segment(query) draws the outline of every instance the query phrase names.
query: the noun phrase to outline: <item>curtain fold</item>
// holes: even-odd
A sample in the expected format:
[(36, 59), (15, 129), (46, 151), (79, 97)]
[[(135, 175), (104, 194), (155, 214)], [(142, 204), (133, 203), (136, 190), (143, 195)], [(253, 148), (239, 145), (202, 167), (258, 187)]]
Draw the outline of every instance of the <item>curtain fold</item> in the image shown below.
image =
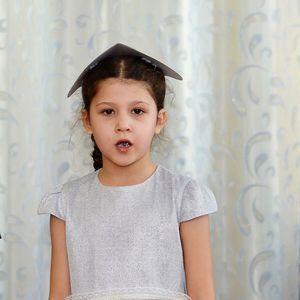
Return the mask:
[(0, 242), (0, 299), (47, 299), (49, 286), (50, 243), (48, 217), (35, 215), (41, 196), (59, 183), (63, 183), (92, 171), (91, 144), (90, 137), (85, 134), (79, 119), (81, 102), (79, 90), (68, 100), (66, 94), (83, 67), (102, 51), (118, 41), (152, 54), (170, 65), (185, 77), (182, 83), (167, 78), (169, 89), (166, 102), (170, 117), (162, 139), (155, 141), (153, 152), (154, 160), (172, 169), (200, 180), (210, 186), (218, 201), (219, 211), (211, 217), (211, 227), (214, 261), (217, 300), (266, 300), (299, 299), (299, 273), (300, 115), (299, 92), (300, 8), (298, 1), (195, 1), (94, 0), (8, 1), (0, 0), (0, 145), (0, 233), (3, 238)]

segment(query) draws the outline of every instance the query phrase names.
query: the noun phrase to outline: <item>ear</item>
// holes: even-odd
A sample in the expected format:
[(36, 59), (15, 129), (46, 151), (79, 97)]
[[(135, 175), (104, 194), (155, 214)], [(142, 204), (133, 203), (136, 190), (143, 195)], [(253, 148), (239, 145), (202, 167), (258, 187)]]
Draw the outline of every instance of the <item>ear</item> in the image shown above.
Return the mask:
[(161, 130), (162, 130), (165, 125), (167, 121), (168, 117), (167, 111), (164, 109), (160, 109), (160, 111), (158, 112), (156, 128), (155, 129), (155, 133), (158, 134), (159, 134)]
[(85, 129), (85, 130), (88, 134), (92, 134), (93, 133), (89, 118), (89, 114), (87, 110), (85, 109), (81, 109), (81, 119), (83, 123), (83, 125)]

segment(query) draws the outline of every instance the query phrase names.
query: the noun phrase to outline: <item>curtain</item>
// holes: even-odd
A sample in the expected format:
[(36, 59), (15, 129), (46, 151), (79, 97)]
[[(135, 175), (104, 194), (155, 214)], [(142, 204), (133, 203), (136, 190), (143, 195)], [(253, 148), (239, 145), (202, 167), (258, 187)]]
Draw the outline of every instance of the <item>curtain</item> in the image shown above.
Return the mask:
[(299, 299), (299, 268), (300, 118), (299, 90), (300, 10), (299, 0), (280, 1), (249, 0), (241, 1), (151, 0), (90, 0), (8, 1), (0, 0), (0, 136), (1, 142), (0, 175), (0, 299), (47, 299), (49, 286), (50, 242), (48, 216), (37, 216), (36, 211), (42, 195), (58, 184), (82, 176), (93, 170), (90, 154), (92, 150), (90, 137), (85, 134), (79, 118), (81, 102), (79, 90), (68, 100), (66, 94), (82, 69), (101, 52), (117, 42), (122, 42), (161, 59), (185, 77), (182, 83), (169, 78), (166, 105), (169, 111), (169, 120), (162, 140), (156, 141), (153, 150), (153, 160), (174, 170), (203, 181), (214, 191), (220, 209), (210, 217), (214, 261), (216, 294), (218, 300), (258, 300)]
[(216, 218), (214, 236), (220, 299), (299, 299), (299, 174), (299, 103), (298, 99), (299, 83), (299, 2), (295, 1), (225, 1), (221, 9), (215, 9), (213, 32), (215, 41), (213, 66), (214, 82), (214, 103), (212, 107), (214, 123), (214, 135), (211, 147), (213, 158), (213, 185), (220, 203), (221, 210)]

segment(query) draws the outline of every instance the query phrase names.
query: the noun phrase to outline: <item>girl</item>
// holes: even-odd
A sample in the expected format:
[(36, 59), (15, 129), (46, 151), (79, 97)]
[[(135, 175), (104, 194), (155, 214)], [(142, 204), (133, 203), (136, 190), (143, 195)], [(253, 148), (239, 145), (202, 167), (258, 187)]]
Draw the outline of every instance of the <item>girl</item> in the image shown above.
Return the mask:
[(175, 299), (214, 300), (212, 261), (210, 245), (208, 214), (217, 211), (216, 199), (210, 189), (188, 176), (177, 174), (159, 164), (155, 165), (151, 160), (150, 150), (153, 137), (161, 132), (167, 121), (167, 112), (164, 108), (164, 102), (166, 86), (165, 76), (181, 79), (180, 75), (162, 63), (140, 52), (121, 44), (117, 44), (96, 58), (82, 73), (70, 91), (68, 97), (81, 85), (84, 106), (81, 112), (82, 124), (94, 143), (93, 159), (95, 171), (56, 187), (54, 191), (45, 195), (40, 204), (38, 213), (49, 213), (52, 250), (51, 255), (50, 290), (49, 299)]

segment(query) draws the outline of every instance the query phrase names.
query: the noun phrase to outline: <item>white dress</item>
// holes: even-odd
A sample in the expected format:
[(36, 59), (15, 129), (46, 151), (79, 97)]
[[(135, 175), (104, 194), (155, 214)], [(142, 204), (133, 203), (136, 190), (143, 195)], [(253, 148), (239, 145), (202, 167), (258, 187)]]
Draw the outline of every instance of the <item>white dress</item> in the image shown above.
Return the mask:
[(98, 170), (79, 178), (58, 186), (51, 192), (46, 194), (41, 201), (38, 210), (39, 214), (52, 214), (66, 222), (66, 238), (72, 294), (67, 299), (71, 300), (88, 299), (140, 299), (171, 299), (178, 300), (191, 299), (186, 293), (186, 286), (182, 248), (179, 230), (180, 222), (217, 211), (217, 205), (214, 195), (208, 187), (187, 176), (177, 174), (159, 164), (154, 173), (142, 183), (128, 186), (105, 186), (98, 179)]

